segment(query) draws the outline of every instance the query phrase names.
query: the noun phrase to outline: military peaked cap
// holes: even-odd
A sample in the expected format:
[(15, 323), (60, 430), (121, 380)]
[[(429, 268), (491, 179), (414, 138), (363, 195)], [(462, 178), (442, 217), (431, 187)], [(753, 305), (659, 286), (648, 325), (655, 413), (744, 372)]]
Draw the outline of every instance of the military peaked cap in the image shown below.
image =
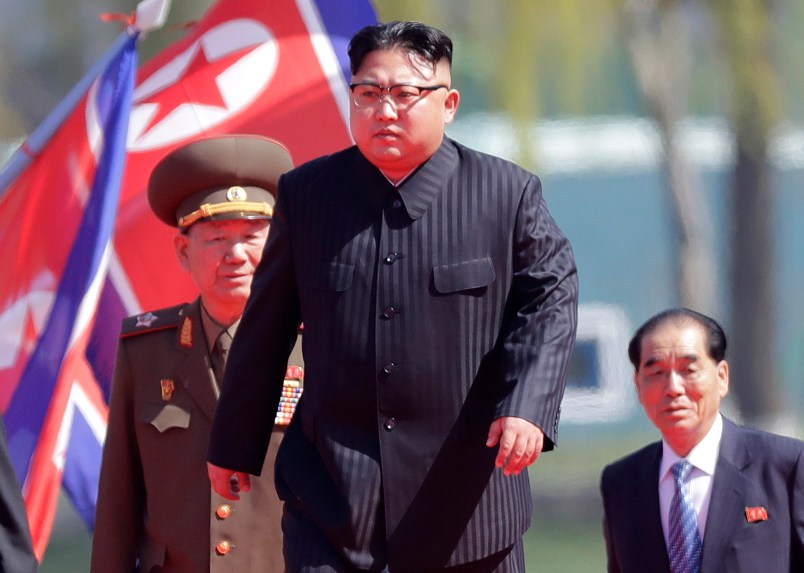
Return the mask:
[(156, 165), (148, 181), (148, 198), (151, 208), (158, 218), (169, 225), (185, 230), (195, 223), (202, 220), (271, 218), (279, 177), (294, 166), (287, 148), (276, 141), (256, 135), (229, 135), (198, 140), (173, 150)]

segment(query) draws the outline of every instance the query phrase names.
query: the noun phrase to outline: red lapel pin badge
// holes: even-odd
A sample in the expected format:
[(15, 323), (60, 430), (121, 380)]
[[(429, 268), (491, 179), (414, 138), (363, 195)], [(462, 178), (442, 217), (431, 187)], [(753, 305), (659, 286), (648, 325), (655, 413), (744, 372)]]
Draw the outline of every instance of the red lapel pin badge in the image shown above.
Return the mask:
[(171, 401), (175, 390), (175, 385), (173, 380), (169, 379), (160, 379), (161, 392), (161, 396), (163, 401)]
[(745, 507), (745, 513), (748, 523), (752, 523), (767, 520), (769, 516), (766, 508), (761, 506), (757, 506), (753, 507)]

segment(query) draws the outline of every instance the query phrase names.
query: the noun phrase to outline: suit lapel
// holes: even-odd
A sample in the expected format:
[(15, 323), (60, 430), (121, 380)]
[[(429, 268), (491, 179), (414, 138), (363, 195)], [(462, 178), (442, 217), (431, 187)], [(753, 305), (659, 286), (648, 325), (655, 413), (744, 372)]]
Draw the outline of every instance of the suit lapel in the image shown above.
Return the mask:
[(219, 395), (213, 371), (209, 363), (209, 359), (201, 321), (199, 299), (184, 308), (181, 324), (178, 330), (176, 344), (178, 351), (184, 354), (184, 358), (177, 368), (177, 375), (179, 382), (187, 391), (203, 412), (212, 420)]
[(659, 573), (669, 573), (669, 561), (661, 523), (660, 507), (658, 489), (659, 471), (662, 453), (661, 442), (657, 442), (655, 446), (647, 452), (646, 463), (640, 465), (641, 476), (635, 481), (637, 489), (634, 496), (635, 508), (632, 515), (644, 515), (644, 523), (640, 524), (641, 535), (634, 547), (635, 554), (643, 556), (644, 570)]
[(455, 170), (458, 162), (458, 153), (453, 143), (445, 137), (440, 147), (434, 155), (429, 159), (408, 179), (400, 185), (400, 195), (409, 216), (415, 220), (421, 218), (445, 186), (445, 182), (449, 179), (448, 174)]
[(746, 446), (739, 438), (740, 429), (724, 417), (724, 427), (712, 489), (704, 536), (702, 562), (702, 570), (717, 570), (722, 567), (723, 549), (734, 536), (736, 529), (742, 525), (742, 514), (748, 489), (748, 484), (742, 472), (750, 463), (750, 456)]

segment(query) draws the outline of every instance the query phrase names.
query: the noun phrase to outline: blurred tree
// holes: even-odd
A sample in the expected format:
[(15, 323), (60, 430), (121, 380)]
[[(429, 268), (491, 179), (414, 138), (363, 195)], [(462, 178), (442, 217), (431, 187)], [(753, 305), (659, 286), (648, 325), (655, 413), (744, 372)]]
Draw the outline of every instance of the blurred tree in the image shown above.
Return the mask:
[[(24, 128), (24, 123), (16, 110), (0, 97), (0, 142), (5, 137), (11, 135), (25, 133)], [(4, 79), (9, 77), (8, 68), (6, 61), (6, 53), (0, 45), (0, 85)], [(0, 154), (0, 166), (4, 158)]]
[(773, 269), (774, 247), (772, 223), (773, 191), (769, 153), (772, 133), (780, 117), (778, 84), (771, 58), (772, 39), (771, 10), (775, 3), (771, 0), (710, 0), (720, 26), (723, 45), (722, 55), (730, 72), (732, 101), (729, 116), (735, 143), (735, 163), (732, 182), (731, 277), (731, 375), (738, 404), (745, 419), (757, 425), (769, 425), (779, 418), (780, 406), (774, 356), (774, 276)]
[[(4, 16), (0, 23), (0, 139), (18, 138), (29, 134), (83, 76), (97, 60), (112, 44), (122, 29), (122, 24), (102, 22), (101, 14), (109, 12), (128, 13), (135, 9), (137, 0), (81, 0), (74, 2), (59, 0), (0, 0), (0, 11)], [(167, 23), (163, 29), (155, 31), (144, 41), (140, 43), (140, 61), (144, 62), (168, 45), (184, 35), (186, 23), (199, 19), (213, 0), (197, 0), (193, 2), (173, 2)]]
[(139, 45), (140, 59), (142, 63), (146, 62), (166, 48), (183, 37), (191, 26), (202, 18), (209, 7), (214, 4), (216, 0), (195, 0), (191, 2), (172, 0), (171, 6), (167, 21), (163, 27), (150, 33)]
[(539, 116), (539, 94), (537, 87), (536, 73), (539, 49), (538, 34), (534, 29), (538, 24), (539, 5), (533, 0), (511, 0), (501, 6), (504, 17), (504, 32), (501, 36), (500, 57), (495, 68), (494, 95), (499, 107), (506, 110), (513, 123), (516, 145), (516, 154), (514, 158), (521, 164), (533, 168), (536, 164), (531, 135), (533, 120)]
[(5, 65), (0, 71), (0, 106), (12, 109), (19, 120), (7, 125), (3, 122), (0, 137), (21, 137), (28, 134), (46, 115), (81, 77), (102, 51), (112, 43), (118, 31), (117, 27), (102, 23), (98, 16), (101, 11), (116, 10), (123, 4), (122, 0), (107, 0), (102, 7), (98, 2), (65, 3), (59, 0), (29, 0), (25, 2), (10, 0), (0, 0), (0, 12), (4, 15), (0, 28), (0, 49), (4, 55)]
[(678, 297), (682, 305), (712, 315), (715, 309), (715, 295), (719, 270), (714, 253), (713, 223), (703, 184), (696, 166), (684, 153), (678, 134), (680, 122), (688, 116), (687, 100), (689, 89), (692, 60), (689, 14), (685, 13), (683, 0), (628, 0), (624, 6), (629, 26), (629, 43), (632, 60), (649, 113), (655, 122), (661, 138), (667, 175), (667, 185), (672, 199), (678, 236), (677, 263), (679, 270)]
[(372, 0), (380, 21), (385, 22), (396, 20), (412, 20), (430, 23), (440, 20), (435, 13), (440, 11), (442, 5), (426, 0), (407, 0), (404, 2), (399, 2), (395, 0)]

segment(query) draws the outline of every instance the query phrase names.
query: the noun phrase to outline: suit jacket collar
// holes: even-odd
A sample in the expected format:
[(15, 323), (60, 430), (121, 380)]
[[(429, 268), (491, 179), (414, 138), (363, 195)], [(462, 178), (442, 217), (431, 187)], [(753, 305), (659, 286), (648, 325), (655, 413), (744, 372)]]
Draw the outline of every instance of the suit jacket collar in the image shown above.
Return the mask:
[(358, 151), (354, 166), (355, 185), (366, 189), (367, 197), (373, 211), (378, 211), (393, 192), (397, 190), (409, 217), (415, 220), (421, 218), (441, 191), (448, 174), (454, 170), (458, 162), (458, 152), (453, 142), (445, 136), (439, 149), (396, 189), (385, 176)]
[(639, 474), (634, 481), (636, 489), (633, 498), (637, 507), (630, 515), (644, 516), (644, 522), (641, 529), (642, 534), (634, 550), (645, 556), (645, 571), (653, 571), (659, 573), (670, 572), (669, 560), (661, 522), (658, 486), (659, 473), (662, 456), (662, 442), (656, 442), (646, 449), (644, 463), (640, 463), (638, 468)]
[(445, 136), (441, 145), (434, 155), (418, 168), (418, 170), (405, 180), (400, 187), (400, 194), (409, 216), (415, 220), (421, 218), (444, 187), (444, 183), (448, 176), (456, 167), (458, 160), (457, 150), (452, 142)]
[(713, 480), (709, 509), (706, 524), (706, 531), (703, 545), (702, 570), (718, 570), (722, 565), (722, 548), (728, 545), (735, 535), (735, 530), (743, 526), (745, 501), (751, 486), (742, 471), (750, 465), (752, 456), (749, 447), (742, 438), (740, 428), (724, 417), (724, 426), (716, 470)]
[(218, 399), (219, 391), (209, 359), (209, 355), (201, 320), (200, 299), (196, 299), (182, 310), (182, 318), (177, 334), (175, 344), (177, 351), (184, 356), (177, 368), (176, 373), (179, 381), (184, 387), (205, 414), (212, 420)]

